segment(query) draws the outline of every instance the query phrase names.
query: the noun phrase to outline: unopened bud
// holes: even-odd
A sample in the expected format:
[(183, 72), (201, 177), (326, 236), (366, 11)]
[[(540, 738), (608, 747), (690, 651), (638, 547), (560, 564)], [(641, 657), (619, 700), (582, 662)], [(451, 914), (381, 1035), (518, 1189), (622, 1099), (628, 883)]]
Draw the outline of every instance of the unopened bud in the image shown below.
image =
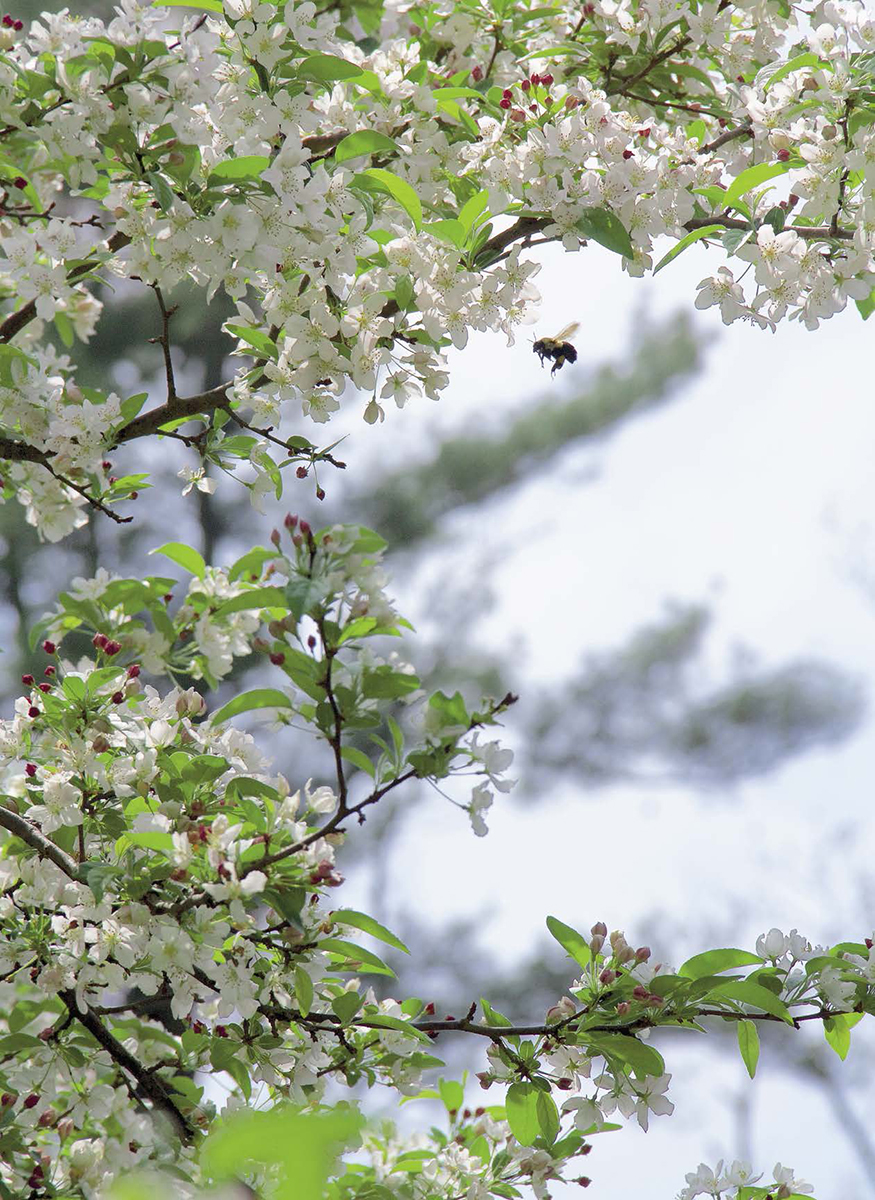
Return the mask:
[(790, 148), (791, 142), (789, 137), (785, 131), (781, 130), (772, 130), (769, 135), (769, 142), (773, 149), (777, 151)]
[(595, 935), (590, 942), (590, 949), (593, 955), (599, 954), (604, 944), (604, 938), (600, 935)]
[(622, 1001), (617, 1004), (616, 1010), (618, 1015), (625, 1016), (630, 1010), (631, 1006), (628, 1001)]
[(643, 946), (636, 949), (635, 956), (638, 962), (642, 962), (646, 961), (650, 958), (651, 954), (650, 948), (646, 946)]
[(604, 922), (599, 921), (591, 927), (591, 932), (593, 936), (600, 936), (604, 939), (607, 935), (607, 928)]
[(600, 974), (599, 977), (600, 982), (607, 985), (613, 983), (617, 977), (616, 972), (606, 967)]

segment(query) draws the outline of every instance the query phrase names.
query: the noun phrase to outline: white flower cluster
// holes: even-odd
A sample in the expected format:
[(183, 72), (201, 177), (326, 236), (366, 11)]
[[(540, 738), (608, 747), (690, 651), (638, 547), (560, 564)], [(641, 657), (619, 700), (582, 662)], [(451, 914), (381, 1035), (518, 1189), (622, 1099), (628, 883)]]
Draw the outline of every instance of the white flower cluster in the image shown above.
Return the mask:
[[(867, 95), (874, 24), (861, 3), (826, 0), (793, 23), (774, 0), (663, 4), (605, 1), (534, 13), (515, 5), (500, 30), (483, 17), (436, 6), (414, 40), (391, 9), (376, 48), (333, 9), (317, 13), (312, 3), (228, 0), (223, 17), (189, 17), (171, 34), (161, 9), (125, 0), (109, 24), (61, 13), (6, 34), (7, 58), (0, 65), (0, 115), (10, 163), (19, 164), (1, 216), (0, 290), (19, 306), (0, 327), (0, 419), (44, 457), (16, 465), (10, 479), (44, 537), (59, 537), (82, 521), (82, 492), (106, 494), (101, 455), (129, 418), (116, 396), (83, 395), (66, 360), (35, 348), (46, 321), (54, 321), (63, 336), (89, 338), (101, 306), (87, 291), (86, 276), (102, 267), (168, 290), (186, 278), (213, 295), (220, 286), (237, 301), (238, 315), (226, 325), (240, 355), (260, 354), (260, 364), (227, 381), (231, 403), (251, 408), (258, 424), (275, 425), (290, 401), (317, 423), (328, 420), (350, 385), (366, 394), (365, 420), (382, 421), (385, 401), (438, 396), (447, 383), (443, 347), (465, 345), (470, 329), (513, 331), (536, 316), (535, 263), (522, 255), (532, 240), (559, 240), (571, 252), (593, 239), (618, 252), (633, 275), (651, 268), (656, 239), (720, 239), (751, 275), (752, 291), (729, 265), (701, 283), (697, 306), (719, 305), (724, 321), (744, 319), (769, 328), (788, 315), (813, 328), (854, 299), (866, 307), (875, 282), (875, 135)], [(527, 67), (519, 67), (509, 47), (525, 31)], [(76, 199), (71, 216), (55, 215), (58, 192)], [(48, 460), (63, 482), (40, 489)], [(75, 511), (59, 516), (59, 494)]]
[(724, 1163), (721, 1159), (713, 1169), (704, 1163), (700, 1163), (697, 1171), (685, 1174), (687, 1186), (679, 1192), (677, 1200), (691, 1200), (703, 1194), (720, 1200), (748, 1193), (741, 1191), (758, 1184), (778, 1200), (787, 1196), (814, 1192), (813, 1186), (795, 1177), (792, 1169), (776, 1163), (769, 1181), (762, 1183), (763, 1173), (754, 1175), (751, 1165), (740, 1160), (736, 1160), (724, 1169)]

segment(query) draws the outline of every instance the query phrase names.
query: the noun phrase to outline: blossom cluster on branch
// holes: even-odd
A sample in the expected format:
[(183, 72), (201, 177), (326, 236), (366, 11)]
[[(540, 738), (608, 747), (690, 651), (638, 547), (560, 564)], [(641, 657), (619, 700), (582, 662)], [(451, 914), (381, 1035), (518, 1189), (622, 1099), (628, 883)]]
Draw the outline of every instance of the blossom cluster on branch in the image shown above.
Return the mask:
[[(95, 1196), (132, 1168), (173, 1169), (180, 1197), (204, 1180), (196, 1147), (218, 1118), (214, 1078), (231, 1093), (222, 1113), (278, 1098), (318, 1111), (329, 1080), (385, 1086), (407, 1097), (442, 1097), (451, 1123), (448, 1138), (405, 1141), (375, 1130), (365, 1136), (374, 1164), (342, 1173), (344, 1196), (371, 1196), (373, 1181), (392, 1179), (393, 1196), (515, 1196), (524, 1182), (541, 1198), (621, 1116), (641, 1124), (673, 1111), (665, 1060), (647, 1036), (662, 1026), (700, 1030), (711, 1017), (736, 1023), (742, 1057), (753, 1075), (758, 1057), (757, 1021), (820, 1024), (830, 1045), (844, 1057), (853, 1025), (875, 1007), (875, 952), (870, 942), (813, 948), (800, 934), (770, 930), (753, 951), (709, 950), (673, 969), (597, 921), (587, 937), (551, 916), (547, 927), (575, 965), (567, 993), (531, 1025), (514, 1025), (484, 998), (473, 998), (465, 1017), (440, 1015), (427, 1000), (378, 995), (365, 977), (393, 978), (393, 970), (360, 935), (406, 954), (405, 945), (372, 916), (331, 902), (343, 879), (335, 856), (343, 841), (385, 796), (415, 779), (441, 781), (450, 805), (466, 810), (478, 835), (495, 792), (508, 792), (512, 753), (485, 732), (516, 699), (510, 695), (470, 712), (460, 694), (426, 693), (408, 663), (374, 653), (369, 639), (398, 637), (406, 624), (385, 592), (381, 538), (361, 526), (312, 529), (291, 516), (266, 546), (252, 548), (227, 570), (211, 569), (191, 547), (169, 542), (160, 552), (191, 575), (180, 604), (172, 604), (176, 577), (77, 579), (34, 633), (48, 662), (41, 674), (26, 673), (13, 718), (0, 722), (2, 772), (0, 905), (0, 1195)], [(266, 708), (284, 730), (314, 735), (328, 756), (331, 783), (292, 785), (233, 719)], [(466, 1109), (463, 1087), (449, 1080), (430, 1088), (441, 1039), (456, 1034), (487, 1043), (481, 1087), (503, 1089), (503, 1104)], [(215, 711), (186, 679), (213, 686), (229, 673), (234, 657), (260, 653), (277, 682), (237, 694)], [(471, 799), (455, 799), (461, 781)]]
[[(720, 242), (730, 262), (701, 283), (696, 304), (768, 328), (789, 315), (814, 328), (855, 298), (865, 317), (873, 306), (874, 23), (862, 4), (837, 0), (792, 9), (786, 0), (553, 3), (334, 3), (200, 0), (172, 10), (125, 0), (111, 21), (48, 13), (29, 28), (11, 17), (0, 30), (0, 295), (7, 299), (0, 330), (0, 457), (7, 459), (3, 495), (16, 495), (43, 536), (58, 540), (87, 519), (88, 506), (111, 515), (144, 484), (142, 474), (110, 475), (106, 455), (115, 447), (156, 432), (194, 444), (204, 461), (227, 471), (243, 460), (254, 467), (253, 497), (282, 486), (281, 468), (323, 459), (309, 438), (273, 436), (284, 415), (325, 423), (349, 394), (365, 393), (364, 419), (382, 421), (386, 402), (439, 396), (448, 381), (444, 349), (465, 346), (470, 330), (502, 330), (512, 345), (518, 326), (537, 318), (536, 263), (526, 248), (555, 240), (572, 252), (595, 240), (615, 252), (632, 275), (653, 269), (656, 241), (675, 240), (658, 269), (695, 241)], [(92, 335), (102, 307), (99, 282), (121, 276), (155, 290), (157, 341), (165, 352), (166, 396), (161, 405), (77, 385), (69, 348)], [(225, 325), (230, 351), (246, 360), (232, 378), (202, 394), (179, 396), (174, 380), (170, 291), (182, 280), (235, 299), (239, 313)], [(178, 432), (196, 417), (197, 434)]]

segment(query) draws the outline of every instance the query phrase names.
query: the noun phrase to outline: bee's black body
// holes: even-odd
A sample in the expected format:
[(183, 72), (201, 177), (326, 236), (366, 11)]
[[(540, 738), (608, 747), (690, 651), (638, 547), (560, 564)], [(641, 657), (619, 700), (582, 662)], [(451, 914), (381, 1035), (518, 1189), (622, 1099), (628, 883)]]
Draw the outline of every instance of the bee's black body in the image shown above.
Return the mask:
[(544, 338), (535, 342), (532, 349), (540, 358), (542, 365), (546, 359), (551, 359), (553, 363), (551, 371), (551, 376), (567, 362), (574, 363), (577, 359), (577, 351), (571, 343), (549, 338)]
[(575, 335), (580, 327), (578, 322), (573, 322), (562, 329), (553, 337), (539, 339), (534, 342), (533, 351), (539, 356), (542, 366), (547, 359), (552, 360), (551, 376), (567, 362), (572, 363), (576, 362), (578, 356), (575, 348), (567, 339)]

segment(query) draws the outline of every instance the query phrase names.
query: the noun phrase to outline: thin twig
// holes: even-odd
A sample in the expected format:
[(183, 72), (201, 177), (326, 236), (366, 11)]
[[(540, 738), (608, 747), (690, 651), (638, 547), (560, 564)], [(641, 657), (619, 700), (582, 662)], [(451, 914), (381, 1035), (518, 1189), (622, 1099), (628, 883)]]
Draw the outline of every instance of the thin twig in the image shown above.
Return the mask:
[(155, 295), (160, 309), (162, 324), (162, 333), (157, 337), (148, 340), (153, 343), (157, 343), (161, 345), (164, 361), (168, 403), (172, 403), (177, 395), (171, 355), (169, 334), (170, 320), (178, 308), (175, 305), (167, 309), (160, 286), (154, 282), (149, 284)]

